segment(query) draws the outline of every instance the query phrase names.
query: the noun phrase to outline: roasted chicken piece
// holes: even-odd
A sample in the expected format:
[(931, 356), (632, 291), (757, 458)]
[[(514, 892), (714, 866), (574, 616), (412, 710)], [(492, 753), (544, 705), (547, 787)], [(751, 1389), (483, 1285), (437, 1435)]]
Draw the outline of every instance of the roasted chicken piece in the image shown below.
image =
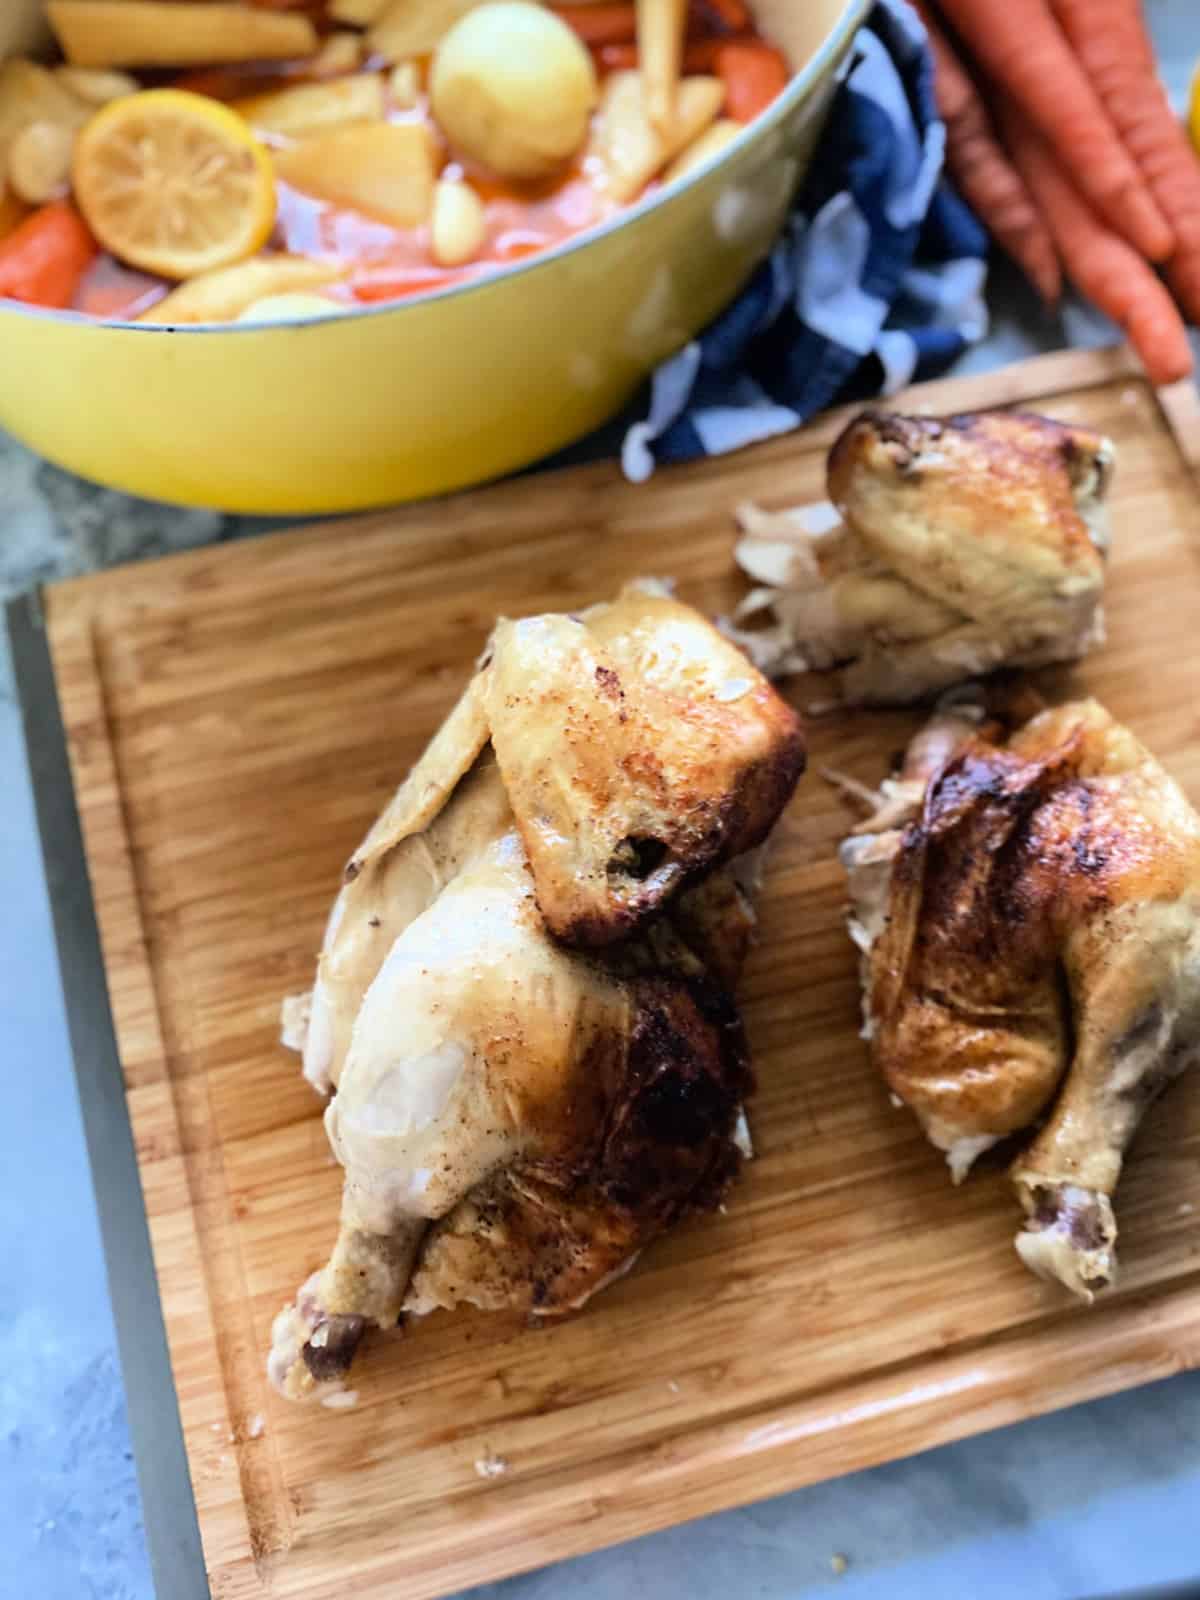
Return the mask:
[(978, 703), (946, 704), (911, 746), (899, 776), (883, 785), (876, 811), (841, 847), (852, 898), (851, 934), (862, 953), (865, 1036), (891, 1091), (912, 1109), (959, 1181), (982, 1150), (1048, 1117), (1010, 1170), (1026, 1219), (1016, 1246), (1026, 1265), (1088, 1299), (1114, 1279), (1116, 1228), (1112, 1202), (1124, 1155), (1149, 1102), (1200, 1054), (1200, 820), (1179, 788), (1137, 740), (1093, 700), (1034, 715), (1008, 737)]
[(686, 1212), (716, 1205), (738, 1167), (742, 1102), (753, 1085), (739, 1017), (728, 992), (749, 944), (757, 854), (804, 766), (799, 722), (742, 654), (660, 585), (642, 583), (584, 614), (500, 622), (466, 692), (354, 857), (331, 915), (312, 996), (285, 1008), (285, 1037), (303, 1050), (306, 1076), (333, 1096), (325, 1127), (345, 1174), (340, 1230), (332, 1258), (276, 1321), (269, 1375), (283, 1394), (339, 1402), (348, 1365), (366, 1328), (461, 1302), (551, 1316), (580, 1306)]
[(826, 470), (830, 503), (774, 513), (743, 506), (738, 560), (762, 585), (743, 602), (734, 623), (769, 614), (774, 625), (734, 634), (762, 667), (774, 673), (837, 669), (837, 698), (848, 705), (910, 702), (1001, 666), (1034, 666), (1080, 656), (1103, 638), (1102, 593), (1108, 534), (1104, 501), (1112, 471), (1113, 446), (1099, 435), (1033, 415), (997, 412), (947, 417), (907, 417), (869, 409), (852, 422), (833, 445)]

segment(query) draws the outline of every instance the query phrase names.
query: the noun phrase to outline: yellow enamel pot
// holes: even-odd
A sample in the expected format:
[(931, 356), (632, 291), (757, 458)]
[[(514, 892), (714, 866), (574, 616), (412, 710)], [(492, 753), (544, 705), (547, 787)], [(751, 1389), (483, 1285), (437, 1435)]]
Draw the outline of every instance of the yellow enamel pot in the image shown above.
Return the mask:
[[(758, 0), (756, 16), (797, 65), (793, 81), (772, 107), (712, 161), (588, 235), (485, 279), (400, 302), (305, 323), (183, 328), (112, 324), (0, 302), (0, 424), (44, 456), (78, 473), (133, 494), (242, 512), (303, 513), (340, 511), (433, 495), (487, 480), (526, 465), (589, 432), (620, 408), (655, 364), (682, 345), (728, 301), (769, 247), (808, 163), (846, 53), (871, 0)], [(0, 54), (22, 46), (41, 6), (9, 3), (0, 28)]]

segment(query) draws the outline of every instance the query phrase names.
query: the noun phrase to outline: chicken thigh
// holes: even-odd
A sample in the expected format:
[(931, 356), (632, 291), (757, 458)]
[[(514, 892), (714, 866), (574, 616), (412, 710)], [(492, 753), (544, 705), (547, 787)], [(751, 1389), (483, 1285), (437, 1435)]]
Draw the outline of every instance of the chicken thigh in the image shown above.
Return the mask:
[(1178, 787), (1134, 737), (1093, 700), (1038, 713), (1009, 736), (977, 703), (946, 704), (911, 746), (898, 777), (884, 784), (875, 813), (841, 847), (852, 898), (851, 933), (862, 954), (865, 1036), (890, 1089), (915, 1112), (930, 1140), (945, 1152), (956, 1182), (986, 1148), (1047, 1118), (1010, 1170), (1026, 1219), (1015, 1244), (1026, 1265), (1089, 1299), (1114, 1278), (1116, 1229), (1112, 1203), (1125, 1152), (1150, 1101), (1200, 1055), (1200, 820)]
[(1000, 666), (1033, 666), (1080, 656), (1103, 638), (1102, 590), (1108, 535), (1104, 502), (1114, 457), (1110, 442), (1088, 431), (1026, 414), (993, 412), (943, 418), (909, 417), (872, 410), (858, 416), (833, 444), (827, 467), (828, 504), (774, 513), (743, 507), (739, 562), (764, 585), (745, 601), (735, 621), (770, 612), (775, 626), (734, 634), (764, 668), (778, 672), (837, 669), (838, 698), (848, 704), (894, 704), (912, 701)]
[(311, 1082), (332, 1095), (325, 1127), (346, 1179), (334, 1255), (276, 1320), (269, 1373), (283, 1394), (335, 1402), (365, 1329), (462, 1302), (548, 1315), (570, 1311), (631, 1264), (642, 1247), (687, 1212), (716, 1205), (738, 1167), (742, 1102), (753, 1085), (741, 1024), (730, 994), (754, 923), (749, 897), (760, 846), (803, 769), (803, 741), (796, 717), (733, 645), (657, 585), (641, 584), (585, 614), (500, 622), (464, 695), (352, 860), (330, 918), (312, 997), (285, 1016)]

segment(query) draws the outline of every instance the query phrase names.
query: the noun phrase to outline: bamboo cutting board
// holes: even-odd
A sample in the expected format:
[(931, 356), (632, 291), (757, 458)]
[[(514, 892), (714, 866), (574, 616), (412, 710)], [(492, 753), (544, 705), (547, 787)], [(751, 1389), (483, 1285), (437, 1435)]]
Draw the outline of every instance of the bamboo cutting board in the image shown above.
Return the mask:
[[(776, 506), (823, 496), (823, 455), (842, 419), (830, 417), (796, 437), (627, 486), (609, 464), (527, 479), (441, 502), (77, 580), (46, 595), (47, 622), (82, 820), (204, 1548), (214, 1597), (420, 1600), (1176, 1371), (1200, 1357), (1200, 1073), (1176, 1086), (1147, 1121), (1120, 1192), (1122, 1286), (1089, 1312), (1024, 1271), (1011, 1248), (1018, 1212), (1001, 1172), (981, 1172), (960, 1189), (872, 1074), (860, 1039), (854, 954), (842, 927), (843, 882), (833, 854), (848, 815), (818, 773), (827, 765), (874, 783), (917, 722), (907, 713), (842, 716), (812, 725), (809, 772), (780, 828), (742, 997), (762, 1088), (750, 1111), (758, 1153), (723, 1213), (680, 1229), (574, 1321), (538, 1328), (468, 1313), (432, 1318), (402, 1337), (375, 1338), (355, 1369), (359, 1407), (339, 1413), (289, 1406), (268, 1392), (263, 1367), (272, 1316), (324, 1257), (334, 1233), (339, 1189), (315, 1098), (277, 1041), (280, 997), (306, 987), (342, 863), (453, 700), (496, 614), (579, 608), (639, 573), (675, 574), (683, 597), (715, 612), (736, 598), (730, 508), (748, 496)], [(1194, 660), (1200, 589), (1200, 510), (1188, 455), (1200, 442), (1192, 391), (1159, 400), (1118, 353), (1063, 356), (915, 391), (908, 403), (939, 410), (1018, 402), (1110, 432), (1118, 446), (1107, 647), (1050, 689), (1098, 693), (1200, 801), (1200, 669)]]

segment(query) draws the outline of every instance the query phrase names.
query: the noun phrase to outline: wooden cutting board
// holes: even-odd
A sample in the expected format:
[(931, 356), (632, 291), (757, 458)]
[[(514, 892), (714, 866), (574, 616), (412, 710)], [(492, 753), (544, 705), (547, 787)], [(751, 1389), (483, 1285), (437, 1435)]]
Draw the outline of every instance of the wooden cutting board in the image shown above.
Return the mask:
[[(46, 607), (211, 1589), (216, 1597), (430, 1597), (1173, 1372), (1200, 1360), (1200, 1073), (1174, 1088), (1147, 1121), (1120, 1191), (1122, 1285), (1090, 1312), (1023, 1270), (1011, 1246), (1018, 1213), (1001, 1171), (981, 1172), (961, 1188), (876, 1080), (859, 1037), (855, 959), (841, 922), (844, 888), (834, 851), (848, 814), (819, 774), (828, 765), (875, 783), (917, 722), (906, 713), (841, 716), (812, 724), (810, 770), (781, 825), (742, 995), (762, 1088), (750, 1111), (758, 1154), (722, 1214), (680, 1229), (574, 1321), (538, 1328), (461, 1312), (373, 1342), (355, 1370), (359, 1408), (339, 1413), (289, 1406), (268, 1391), (263, 1368), (272, 1317), (328, 1251), (340, 1192), (315, 1098), (277, 1041), (280, 997), (306, 987), (342, 863), (457, 694), (495, 614), (579, 608), (641, 573), (676, 575), (683, 597), (715, 612), (736, 598), (731, 507), (749, 496), (773, 507), (823, 497), (823, 454), (843, 419), (832, 415), (799, 436), (628, 486), (610, 464), (535, 477), (432, 504), (111, 572), (52, 589)], [(1051, 692), (1093, 691), (1134, 728), (1200, 802), (1200, 512), (1190, 458), (1200, 447), (1194, 392), (1155, 396), (1121, 353), (1063, 355), (914, 391), (906, 403), (938, 411), (1016, 402), (1111, 433), (1118, 446), (1108, 645), (1078, 672), (1045, 679)]]

